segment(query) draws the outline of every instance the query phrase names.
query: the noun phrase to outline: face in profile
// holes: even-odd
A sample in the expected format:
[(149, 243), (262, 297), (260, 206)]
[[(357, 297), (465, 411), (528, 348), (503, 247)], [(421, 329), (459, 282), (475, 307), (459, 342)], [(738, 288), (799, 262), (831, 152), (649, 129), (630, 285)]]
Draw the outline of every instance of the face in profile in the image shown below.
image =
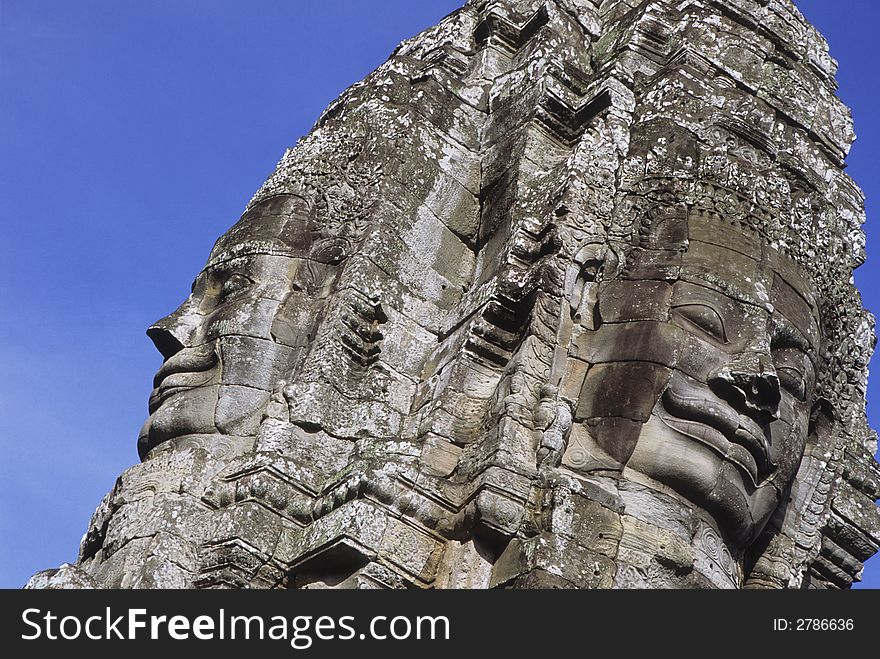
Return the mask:
[(741, 548), (753, 541), (785, 495), (798, 469), (805, 448), (816, 380), (815, 358), (820, 344), (818, 312), (809, 285), (791, 260), (745, 234), (693, 217), (681, 231), (688, 237), (679, 250), (649, 249), (636, 254), (629, 272), (600, 288), (598, 306), (601, 327), (580, 340), (594, 355), (579, 401), (578, 415), (583, 421), (580, 440), (597, 464), (619, 468), (624, 477), (680, 497), (708, 513), (726, 535)]
[(191, 294), (176, 311), (154, 324), (147, 332), (165, 360), (154, 379), (154, 388), (149, 402), (150, 415), (139, 436), (139, 452), (143, 458), (154, 448), (169, 441), (204, 440), (219, 436), (238, 438), (253, 436), (273, 386), (293, 367), (310, 334), (316, 311), (343, 253), (336, 242), (323, 240), (313, 230), (306, 205), (301, 198), (283, 194), (254, 206), (217, 242), (207, 265), (195, 280)]

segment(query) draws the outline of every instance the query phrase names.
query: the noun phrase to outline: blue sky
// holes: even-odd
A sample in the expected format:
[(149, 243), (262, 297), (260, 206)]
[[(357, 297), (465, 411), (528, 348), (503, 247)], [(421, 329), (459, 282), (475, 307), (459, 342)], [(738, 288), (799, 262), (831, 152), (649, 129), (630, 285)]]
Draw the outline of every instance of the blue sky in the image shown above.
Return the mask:
[[(462, 4), (461, 0), (343, 0), (301, 1), (154, 0), (144, 3), (109, 0), (0, 0), (0, 244), (5, 245), (0, 298), (0, 451), (0, 587), (20, 587), (33, 572), (73, 560), (92, 511), (122, 471), (136, 461), (135, 437), (145, 417), (152, 377), (162, 360), (143, 333), (148, 325), (178, 306), (205, 260), (214, 240), (236, 220), (248, 199), (270, 173), (285, 147), (295, 143), (332, 99), (387, 58), (394, 46)], [(880, 221), (875, 219), (880, 195), (877, 159), (880, 125), (873, 117), (880, 79), (876, 39), (880, 5), (872, 0), (800, 0), (796, 3), (826, 34), (841, 65), (841, 96), (854, 110), (860, 139), (850, 159), (850, 172), (868, 193), (870, 261), (856, 276), (870, 309), (880, 310)], [(873, 383), (869, 397), (873, 426), (880, 427), (880, 384)], [(866, 585), (880, 587), (880, 559), (866, 569)]]

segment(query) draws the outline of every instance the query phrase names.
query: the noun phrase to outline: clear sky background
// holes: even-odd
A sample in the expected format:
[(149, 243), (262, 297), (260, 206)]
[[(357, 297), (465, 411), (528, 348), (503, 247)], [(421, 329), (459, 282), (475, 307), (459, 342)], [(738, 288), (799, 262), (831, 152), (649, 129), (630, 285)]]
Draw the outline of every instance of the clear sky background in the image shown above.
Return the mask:
[[(118, 474), (136, 461), (136, 435), (145, 418), (152, 378), (162, 360), (143, 332), (184, 300), (215, 239), (233, 224), (284, 151), (306, 132), (330, 101), (385, 60), (399, 41), (436, 22), (464, 0), (153, 0), (144, 3), (113, 0), (0, 0), (0, 292), (0, 587), (20, 587), (33, 572), (73, 561), (91, 514)], [(841, 96), (854, 110), (859, 140), (849, 160), (851, 173), (868, 195), (869, 262), (856, 276), (869, 308), (880, 310), (880, 182), (878, 174), (880, 59), (877, 48), (880, 3), (875, 0), (795, 0), (799, 7), (825, 34), (840, 65)], [(880, 427), (880, 380), (868, 392), (873, 427)], [(865, 585), (880, 588), (880, 558), (866, 568)]]

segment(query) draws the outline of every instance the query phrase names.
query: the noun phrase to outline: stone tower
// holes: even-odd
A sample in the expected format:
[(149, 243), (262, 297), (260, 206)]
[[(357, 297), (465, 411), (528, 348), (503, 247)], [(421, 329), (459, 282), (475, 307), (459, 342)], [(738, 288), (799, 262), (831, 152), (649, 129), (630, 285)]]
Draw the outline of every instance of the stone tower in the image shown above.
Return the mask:
[(385, 64), (330, 105), (309, 135), (287, 152), (238, 222), (217, 243), (186, 302), (147, 331), (164, 358), (138, 445), (143, 462), (124, 473), (93, 516), (76, 565), (37, 574), (31, 587), (564, 588), (847, 588), (880, 544), (880, 470), (865, 413), (866, 374), (875, 332), (850, 276), (863, 260), (863, 194), (842, 170), (853, 136), (850, 114), (835, 95), (835, 66), (826, 44), (789, 0), (472, 0), (439, 24), (400, 46)]

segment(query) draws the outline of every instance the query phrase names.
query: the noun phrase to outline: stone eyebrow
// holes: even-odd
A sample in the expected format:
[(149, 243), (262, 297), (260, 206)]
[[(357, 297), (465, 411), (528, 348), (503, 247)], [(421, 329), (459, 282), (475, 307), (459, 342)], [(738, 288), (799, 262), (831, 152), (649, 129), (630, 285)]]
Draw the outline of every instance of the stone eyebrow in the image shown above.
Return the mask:
[(771, 350), (790, 348), (798, 349), (812, 358), (815, 356), (815, 349), (810, 343), (800, 330), (784, 317), (774, 312), (771, 316), (770, 321), (772, 325)]
[(247, 261), (245, 260), (252, 257), (267, 256), (279, 256), (287, 258), (301, 258), (288, 253), (284, 253), (279, 250), (271, 251), (265, 250), (240, 253), (235, 253), (225, 252), (218, 257), (210, 261), (204, 268), (205, 271), (220, 271), (234, 269)]
[(770, 306), (765, 287), (761, 287), (758, 295), (751, 294), (732, 282), (700, 273), (688, 272), (683, 272), (678, 280), (704, 288), (742, 303), (770, 311)]
[(215, 262), (208, 264), (203, 271), (211, 273), (227, 271), (235, 268), (236, 262), (241, 260), (241, 257), (237, 257)]
[(225, 249), (210, 259), (206, 269), (220, 264), (240, 258), (256, 255), (279, 256), (285, 256), (293, 258), (302, 258), (303, 255), (299, 255), (293, 250), (285, 246), (281, 246), (276, 243), (269, 241), (252, 240)]

